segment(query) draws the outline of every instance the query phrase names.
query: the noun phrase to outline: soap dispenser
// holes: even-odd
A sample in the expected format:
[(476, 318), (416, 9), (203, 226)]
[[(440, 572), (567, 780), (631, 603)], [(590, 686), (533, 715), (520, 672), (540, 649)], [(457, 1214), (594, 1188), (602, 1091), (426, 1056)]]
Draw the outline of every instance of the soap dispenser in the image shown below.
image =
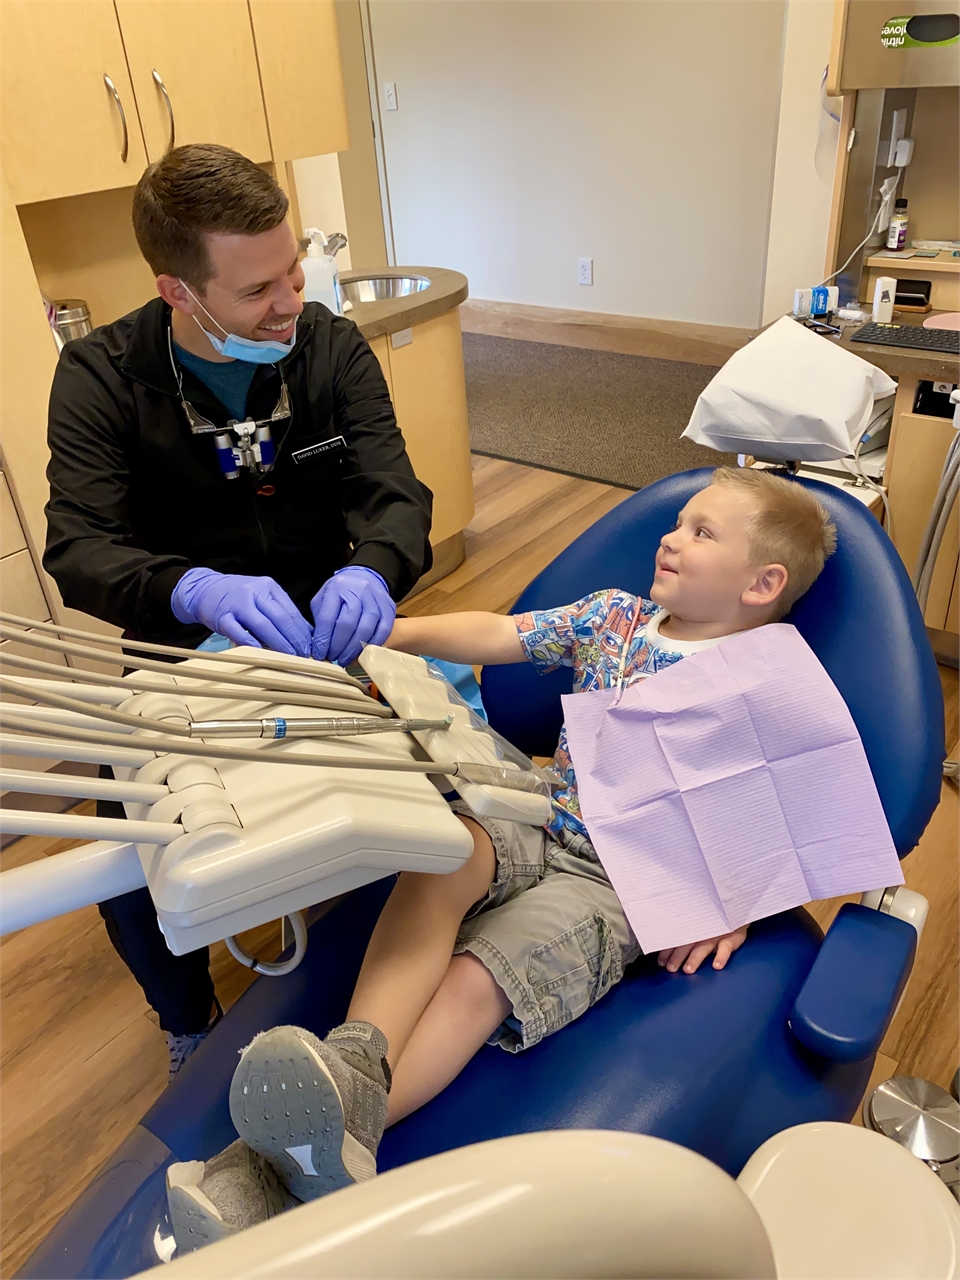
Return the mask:
[[(346, 242), (343, 236), (333, 236), (328, 239), (322, 231), (316, 228), (305, 228), (305, 234), (310, 240), (302, 265), (305, 279), (303, 294), (305, 302), (321, 302), (335, 314), (343, 314), (342, 299), (338, 270), (334, 254)], [(333, 248), (333, 253), (327, 252), (328, 248)]]

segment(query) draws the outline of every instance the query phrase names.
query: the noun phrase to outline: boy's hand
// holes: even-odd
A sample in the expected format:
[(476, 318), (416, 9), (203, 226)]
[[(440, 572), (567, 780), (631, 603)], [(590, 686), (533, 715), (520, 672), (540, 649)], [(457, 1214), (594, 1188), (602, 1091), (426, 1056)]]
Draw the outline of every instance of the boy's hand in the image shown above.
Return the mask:
[(732, 932), (695, 943), (662, 950), (658, 957), (658, 964), (673, 973), (678, 971), (682, 965), (684, 973), (693, 974), (707, 957), (716, 952), (713, 967), (716, 971), (723, 969), (733, 952), (741, 946), (747, 937), (748, 926), (743, 926)]

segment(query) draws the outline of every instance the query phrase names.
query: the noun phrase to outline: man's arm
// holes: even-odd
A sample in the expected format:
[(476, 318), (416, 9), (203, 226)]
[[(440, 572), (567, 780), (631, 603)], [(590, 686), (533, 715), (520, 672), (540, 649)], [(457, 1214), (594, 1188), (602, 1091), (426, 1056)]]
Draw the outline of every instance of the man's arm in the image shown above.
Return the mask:
[(525, 654), (518, 636), (516, 621), (513, 617), (482, 612), (465, 612), (421, 618), (397, 618), (385, 647), (413, 654), (426, 654), (444, 661), (476, 665), (506, 664), (524, 661)]
[(56, 581), (65, 604), (141, 634), (174, 635), (179, 626), (169, 606), (170, 594), (191, 563), (180, 555), (156, 555), (136, 545), (132, 529), (129, 447), (126, 437), (136, 419), (136, 408), (128, 388), (113, 374), (106, 356), (98, 349), (79, 348), (62, 353), (51, 389), (48, 437), (51, 455), (47, 472), (51, 493), (46, 509), (48, 532), (43, 564)]

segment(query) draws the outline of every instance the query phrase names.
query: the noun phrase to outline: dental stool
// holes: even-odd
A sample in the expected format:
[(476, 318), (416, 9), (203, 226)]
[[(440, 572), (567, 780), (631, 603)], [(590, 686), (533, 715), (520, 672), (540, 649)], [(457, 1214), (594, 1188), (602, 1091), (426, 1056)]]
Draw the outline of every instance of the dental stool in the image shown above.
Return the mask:
[[(735, 1177), (761, 1145), (790, 1126), (851, 1119), (864, 1093), (875, 1056), (912, 968), (918, 931), (894, 912), (846, 903), (826, 937), (802, 908), (758, 922), (724, 971), (669, 974), (646, 956), (631, 966), (621, 984), (576, 1022), (521, 1055), (486, 1046), (437, 1099), (386, 1132), (377, 1161), (381, 1172), (472, 1143), (540, 1130), (613, 1129), (663, 1138), (699, 1153)], [(164, 1170), (174, 1160), (206, 1159), (235, 1139), (226, 1102), (238, 1052), (258, 1030), (294, 1022), (322, 1035), (343, 1019), (366, 943), (392, 882), (379, 881), (349, 895), (314, 925), (305, 962), (287, 977), (260, 979), (239, 1000), (21, 1272), (22, 1277), (128, 1276), (169, 1256), (172, 1242), (165, 1215)], [(858, 727), (900, 857), (913, 849), (938, 803), (943, 755), (943, 705), (938, 673), (910, 581), (896, 551), (874, 517), (852, 495), (815, 481), (799, 481), (816, 492), (838, 526), (839, 549), (789, 616), (837, 684)], [(565, 604), (600, 589), (616, 586), (641, 594), (650, 587), (658, 541), (687, 500), (709, 481), (710, 469), (673, 475), (634, 494), (583, 534), (525, 589), (511, 612)], [(544, 676), (523, 664), (485, 669), (482, 690), (492, 726), (529, 754), (552, 755), (561, 723), (560, 695), (572, 687), (569, 669)]]

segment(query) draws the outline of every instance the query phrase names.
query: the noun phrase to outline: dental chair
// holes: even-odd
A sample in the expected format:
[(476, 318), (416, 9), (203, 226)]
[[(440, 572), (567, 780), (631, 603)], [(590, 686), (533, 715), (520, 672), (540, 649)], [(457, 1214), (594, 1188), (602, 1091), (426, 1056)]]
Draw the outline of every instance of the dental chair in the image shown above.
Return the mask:
[[(617, 989), (563, 1031), (518, 1056), (487, 1046), (437, 1099), (386, 1132), (377, 1163), (382, 1172), (471, 1143), (548, 1129), (619, 1130), (666, 1139), (701, 1154), (735, 1178), (760, 1146), (786, 1128), (814, 1122), (846, 1122), (853, 1116), (910, 973), (917, 943), (907, 890), (874, 896), (881, 908), (844, 904), (826, 937), (803, 908), (758, 922), (724, 971), (667, 974), (651, 955), (634, 963)], [(26, 1277), (127, 1276), (170, 1258), (173, 1245), (165, 1210), (164, 1171), (170, 1162), (208, 1158), (235, 1138), (226, 1097), (238, 1052), (258, 1030), (294, 1022), (322, 1035), (343, 1019), (366, 942), (393, 882), (383, 879), (349, 894), (313, 925), (305, 962), (288, 976), (258, 980), (236, 1004), (19, 1274)], [(789, 616), (832, 676), (856, 721), (900, 857), (914, 848), (938, 803), (943, 755), (943, 702), (937, 670), (908, 576), (885, 532), (862, 504), (839, 489), (804, 480), (826, 506), (838, 528), (839, 546), (821, 576)], [(659, 539), (692, 494), (708, 483), (709, 469), (669, 477), (631, 496), (575, 541), (522, 593), (512, 612), (571, 602), (594, 590), (617, 585), (642, 594), (649, 588)], [(572, 687), (569, 669), (542, 677), (526, 665), (486, 668), (481, 687), (492, 726), (528, 754), (552, 754), (561, 721), (560, 695)]]

